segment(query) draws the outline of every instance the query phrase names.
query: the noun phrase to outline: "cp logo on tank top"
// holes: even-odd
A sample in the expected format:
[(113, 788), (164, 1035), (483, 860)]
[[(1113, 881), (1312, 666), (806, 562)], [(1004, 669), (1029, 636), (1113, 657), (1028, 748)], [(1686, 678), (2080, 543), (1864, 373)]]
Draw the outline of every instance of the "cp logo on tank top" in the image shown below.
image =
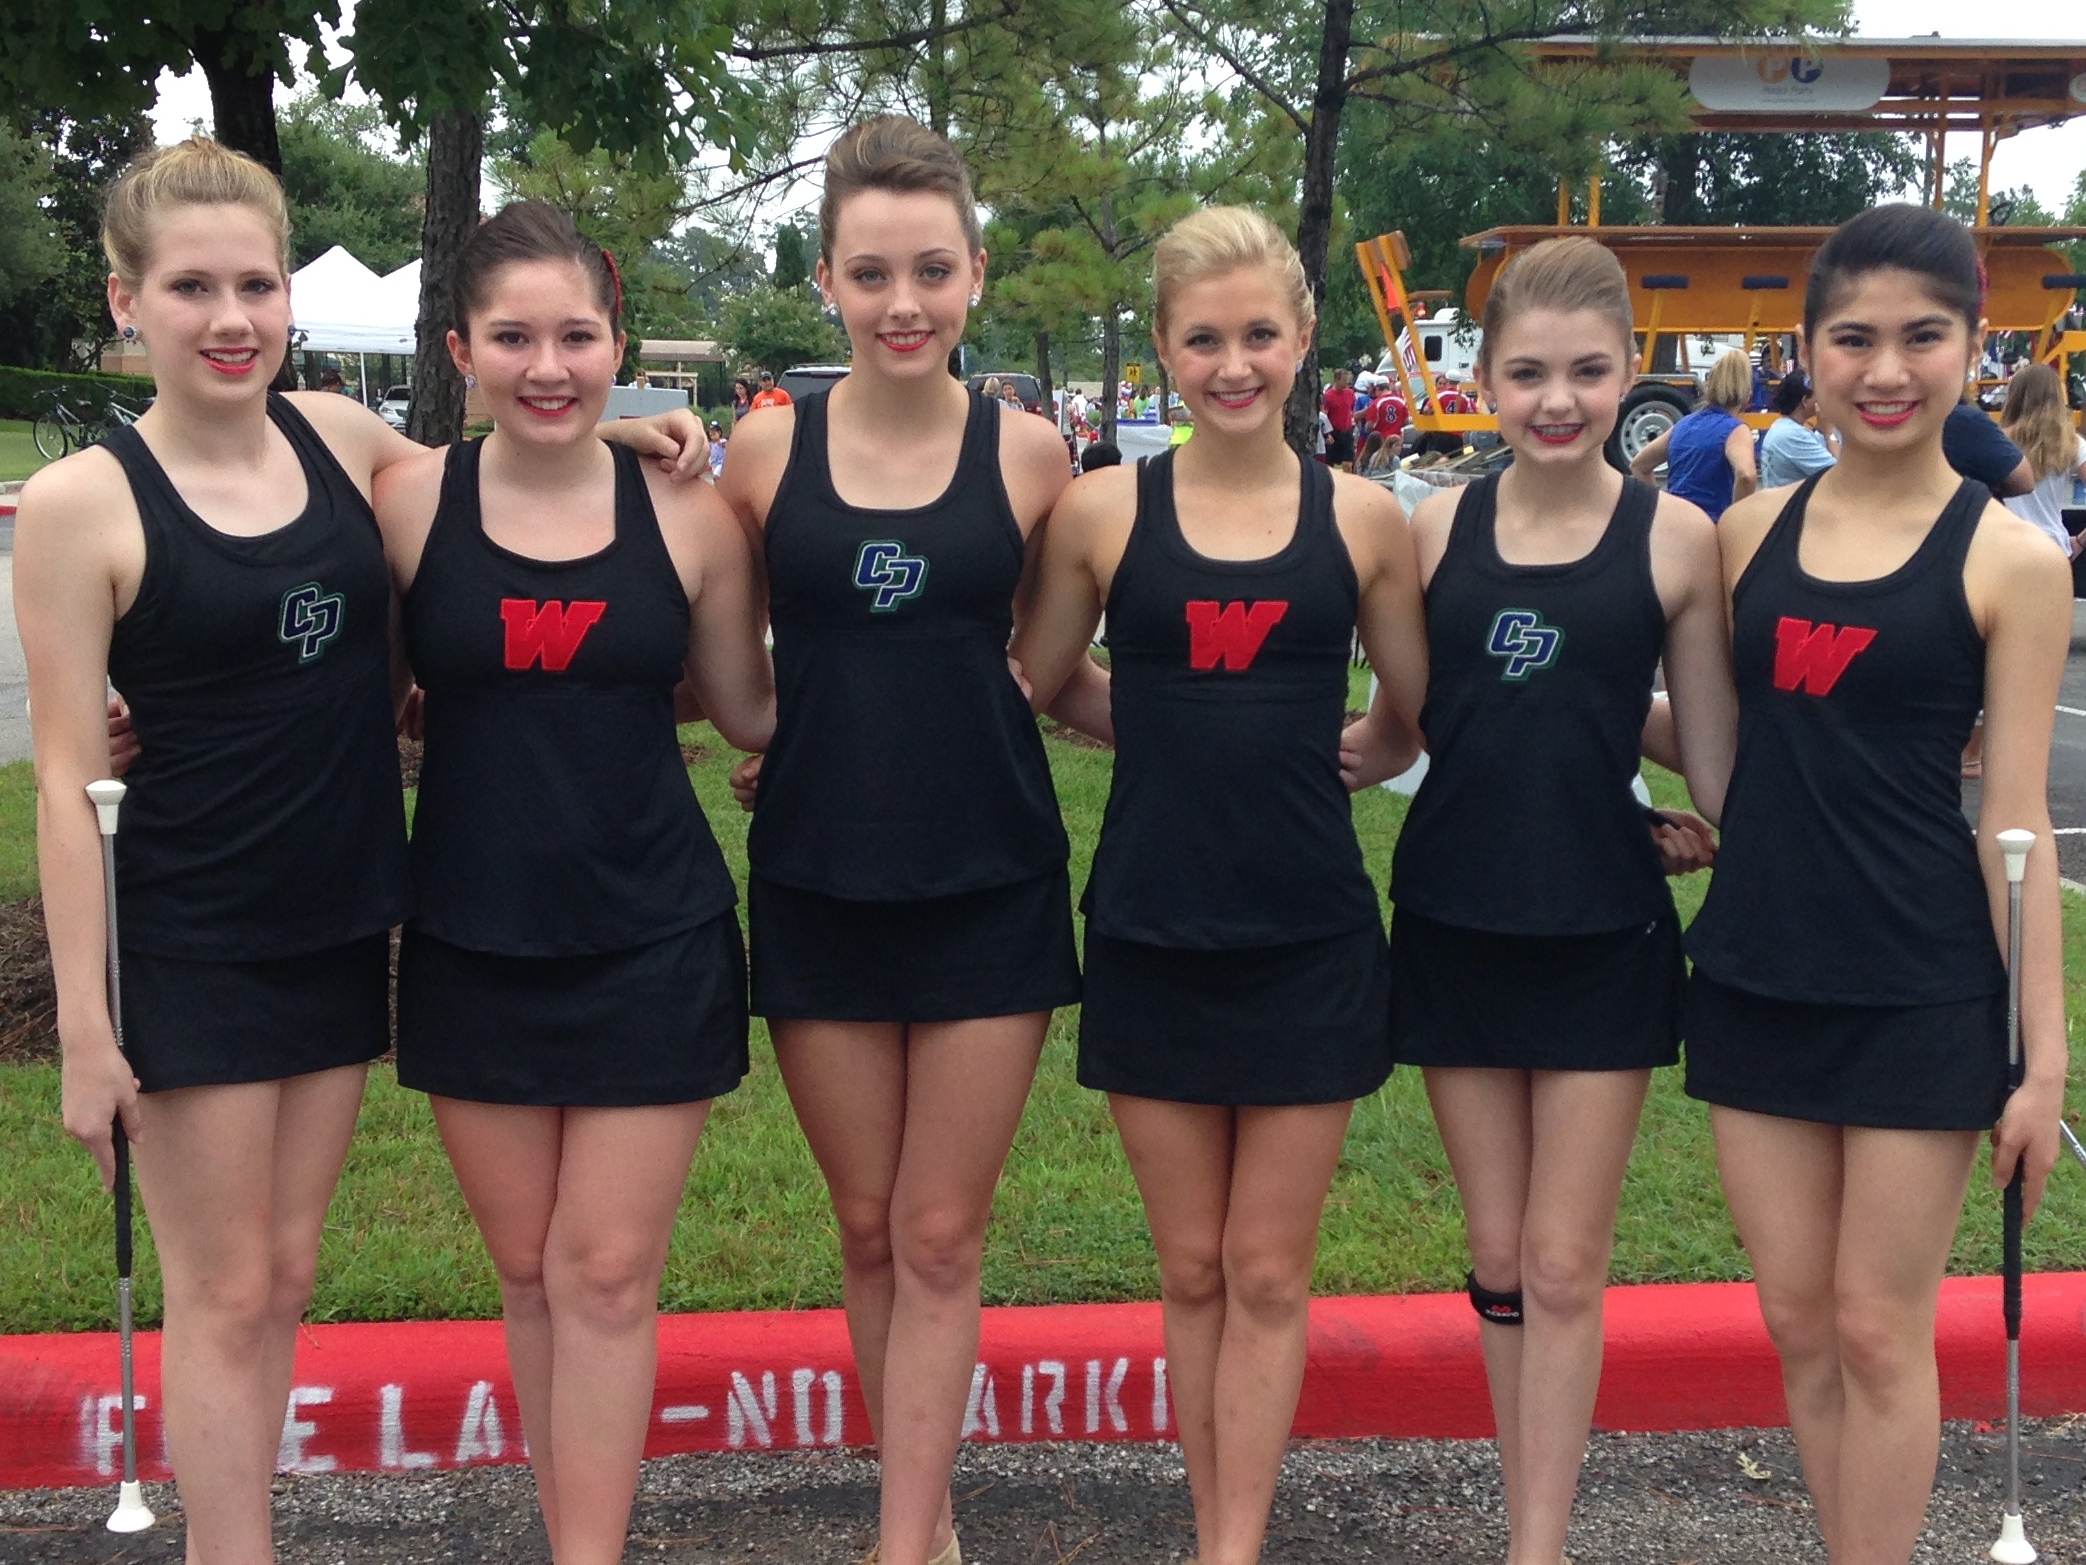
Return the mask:
[(871, 611), (880, 613), (893, 611), (906, 601), (918, 596), (923, 590), (929, 563), (926, 558), (907, 554), (902, 543), (888, 540), (869, 540), (861, 545), (854, 568), (853, 585), (873, 593)]
[(1773, 680), (1776, 689), (1790, 693), (1800, 688), (1816, 698), (1828, 695), (1855, 656), (1867, 648), (1877, 637), (1875, 629), (1855, 626), (1840, 627), (1784, 615), (1777, 623), (1775, 664)]
[(344, 596), (339, 593), (326, 593), (320, 583), (308, 582), (289, 589), (282, 598), (279, 611), (279, 640), (298, 649), (300, 664), (308, 664), (321, 656), (329, 642), (339, 634), (344, 620)]
[(1506, 660), (1502, 673), (1503, 681), (1523, 682), (1532, 672), (1550, 667), (1556, 659), (1565, 637), (1562, 629), (1544, 624), (1539, 612), (1509, 608), (1498, 611), (1489, 631), (1486, 648), (1489, 654)]
[(1190, 632), (1190, 662), (1193, 670), (1204, 671), (1220, 667), (1229, 671), (1243, 671), (1251, 667), (1271, 630), (1286, 616), (1288, 600), (1235, 601), (1221, 605), (1212, 600), (1186, 602), (1186, 617)]
[(540, 661), (545, 672), (565, 672), (590, 630), (604, 616), (606, 601), (573, 600), (565, 603), (556, 600), (502, 599), (500, 609), (504, 632), (504, 666), (511, 671), (525, 671)]

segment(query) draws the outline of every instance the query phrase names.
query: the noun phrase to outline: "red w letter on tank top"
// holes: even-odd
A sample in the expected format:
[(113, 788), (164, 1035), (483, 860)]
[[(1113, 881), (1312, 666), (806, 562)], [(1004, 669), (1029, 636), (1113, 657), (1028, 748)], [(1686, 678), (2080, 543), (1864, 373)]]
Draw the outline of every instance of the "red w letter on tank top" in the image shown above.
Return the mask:
[(1290, 604), (1285, 600), (1254, 601), (1249, 607), (1243, 600), (1221, 605), (1215, 601), (1187, 601), (1186, 615), (1191, 635), (1191, 669), (1210, 670), (1221, 665), (1230, 671), (1244, 671), (1251, 666), (1272, 628), (1283, 619)]
[(607, 606), (604, 601), (574, 601), (563, 603), (553, 600), (502, 599), (500, 609), (505, 631), (504, 666), (511, 671), (529, 670), (539, 659), (545, 671), (565, 672), (591, 628), (601, 619)]
[(1875, 641), (1875, 629), (1851, 626), (1837, 628), (1832, 624), (1785, 616), (1778, 620), (1774, 683), (1777, 690), (1794, 691), (1801, 687), (1812, 696), (1828, 695), (1853, 658)]

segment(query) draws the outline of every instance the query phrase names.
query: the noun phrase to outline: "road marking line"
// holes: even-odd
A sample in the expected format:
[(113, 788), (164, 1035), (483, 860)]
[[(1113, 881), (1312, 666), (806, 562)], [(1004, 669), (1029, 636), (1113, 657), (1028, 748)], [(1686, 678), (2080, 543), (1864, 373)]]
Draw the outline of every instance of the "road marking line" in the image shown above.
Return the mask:
[(2077, 717), (2086, 717), (2086, 709), (2071, 707), (2060, 704), (2054, 709), (2060, 713)]
[(2070, 827), (2068, 828), (2052, 828), (2052, 834), (2057, 836), (2072, 835), (2086, 835), (2086, 827)]

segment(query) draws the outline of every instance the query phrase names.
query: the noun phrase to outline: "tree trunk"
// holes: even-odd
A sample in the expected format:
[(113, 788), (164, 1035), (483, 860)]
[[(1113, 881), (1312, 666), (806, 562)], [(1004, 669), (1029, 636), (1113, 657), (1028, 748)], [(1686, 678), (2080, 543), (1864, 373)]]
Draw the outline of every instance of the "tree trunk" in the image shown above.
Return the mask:
[(451, 323), (450, 290), (461, 250), (478, 225), (484, 127), (478, 112), (450, 107), (433, 115), (428, 142), (426, 202), (422, 241), (422, 267), (408, 434), (421, 443), (436, 447), (460, 439), (464, 423), (465, 389), (445, 343)]
[(1170, 427), (1172, 420), (1170, 404), (1170, 378), (1165, 364), (1155, 353), (1158, 420), (1162, 428)]
[(1116, 441), (1117, 413), (1121, 375), (1121, 329), (1117, 305), (1112, 300), (1103, 315), (1100, 417), (1095, 423), (1099, 440), (1112, 443)]
[(1045, 414), (1057, 421), (1055, 406), (1050, 354), (1050, 333), (1045, 330), (1036, 332), (1034, 338), (1038, 379), (1041, 403)]
[(230, 26), (213, 31), (198, 31), (191, 46), (195, 59), (205, 76), (211, 98), (215, 140), (253, 157), (279, 176), (282, 166), (273, 99), (274, 76), (267, 64), (255, 60)]
[[(1317, 312), (1323, 313), (1339, 131), (1348, 91), (1347, 76), (1355, 0), (1327, 0), (1310, 124), (1307, 132), (1298, 225), (1298, 250)], [(1291, 446), (1307, 459), (1314, 453), (1320, 390), (1315, 332), (1285, 410), (1285, 434)]]

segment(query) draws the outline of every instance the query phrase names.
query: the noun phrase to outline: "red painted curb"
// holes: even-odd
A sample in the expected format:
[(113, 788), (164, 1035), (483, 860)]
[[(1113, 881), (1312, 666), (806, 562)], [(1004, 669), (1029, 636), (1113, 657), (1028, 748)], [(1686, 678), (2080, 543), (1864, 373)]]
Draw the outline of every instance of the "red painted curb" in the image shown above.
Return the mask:
[[(525, 1458), (497, 1322), (316, 1326), (304, 1332), (280, 1453), (281, 1467), (302, 1472), (433, 1469)], [(672, 1316), (662, 1320), (658, 1386), (647, 1454), (864, 1444), (869, 1432), (839, 1311)], [(1174, 1434), (1156, 1304), (988, 1309), (965, 1427), (966, 1438), (991, 1442), (1170, 1439)], [(1304, 1437), (1487, 1437), (1492, 1431), (1475, 1316), (1461, 1295), (1316, 1299), (1312, 1304), (1308, 1372), (1294, 1430)], [(1748, 1284), (1684, 1284), (1610, 1289), (1606, 1307), (1606, 1355), (1596, 1421), (1607, 1430), (1661, 1430), (1777, 1425), (1787, 1421), (1777, 1366)], [(118, 1468), (117, 1347), (113, 1334), (0, 1338), (0, 1488), (84, 1485), (110, 1480)], [(2086, 1272), (2028, 1277), (2023, 1343), (2023, 1410), (2038, 1417), (2086, 1409)], [(1942, 1291), (1936, 1342), (1946, 1417), (1991, 1417), (2003, 1412), (2004, 1343), (1997, 1278), (1951, 1279)], [(159, 1335), (137, 1337), (142, 1474), (167, 1477), (159, 1417)]]

